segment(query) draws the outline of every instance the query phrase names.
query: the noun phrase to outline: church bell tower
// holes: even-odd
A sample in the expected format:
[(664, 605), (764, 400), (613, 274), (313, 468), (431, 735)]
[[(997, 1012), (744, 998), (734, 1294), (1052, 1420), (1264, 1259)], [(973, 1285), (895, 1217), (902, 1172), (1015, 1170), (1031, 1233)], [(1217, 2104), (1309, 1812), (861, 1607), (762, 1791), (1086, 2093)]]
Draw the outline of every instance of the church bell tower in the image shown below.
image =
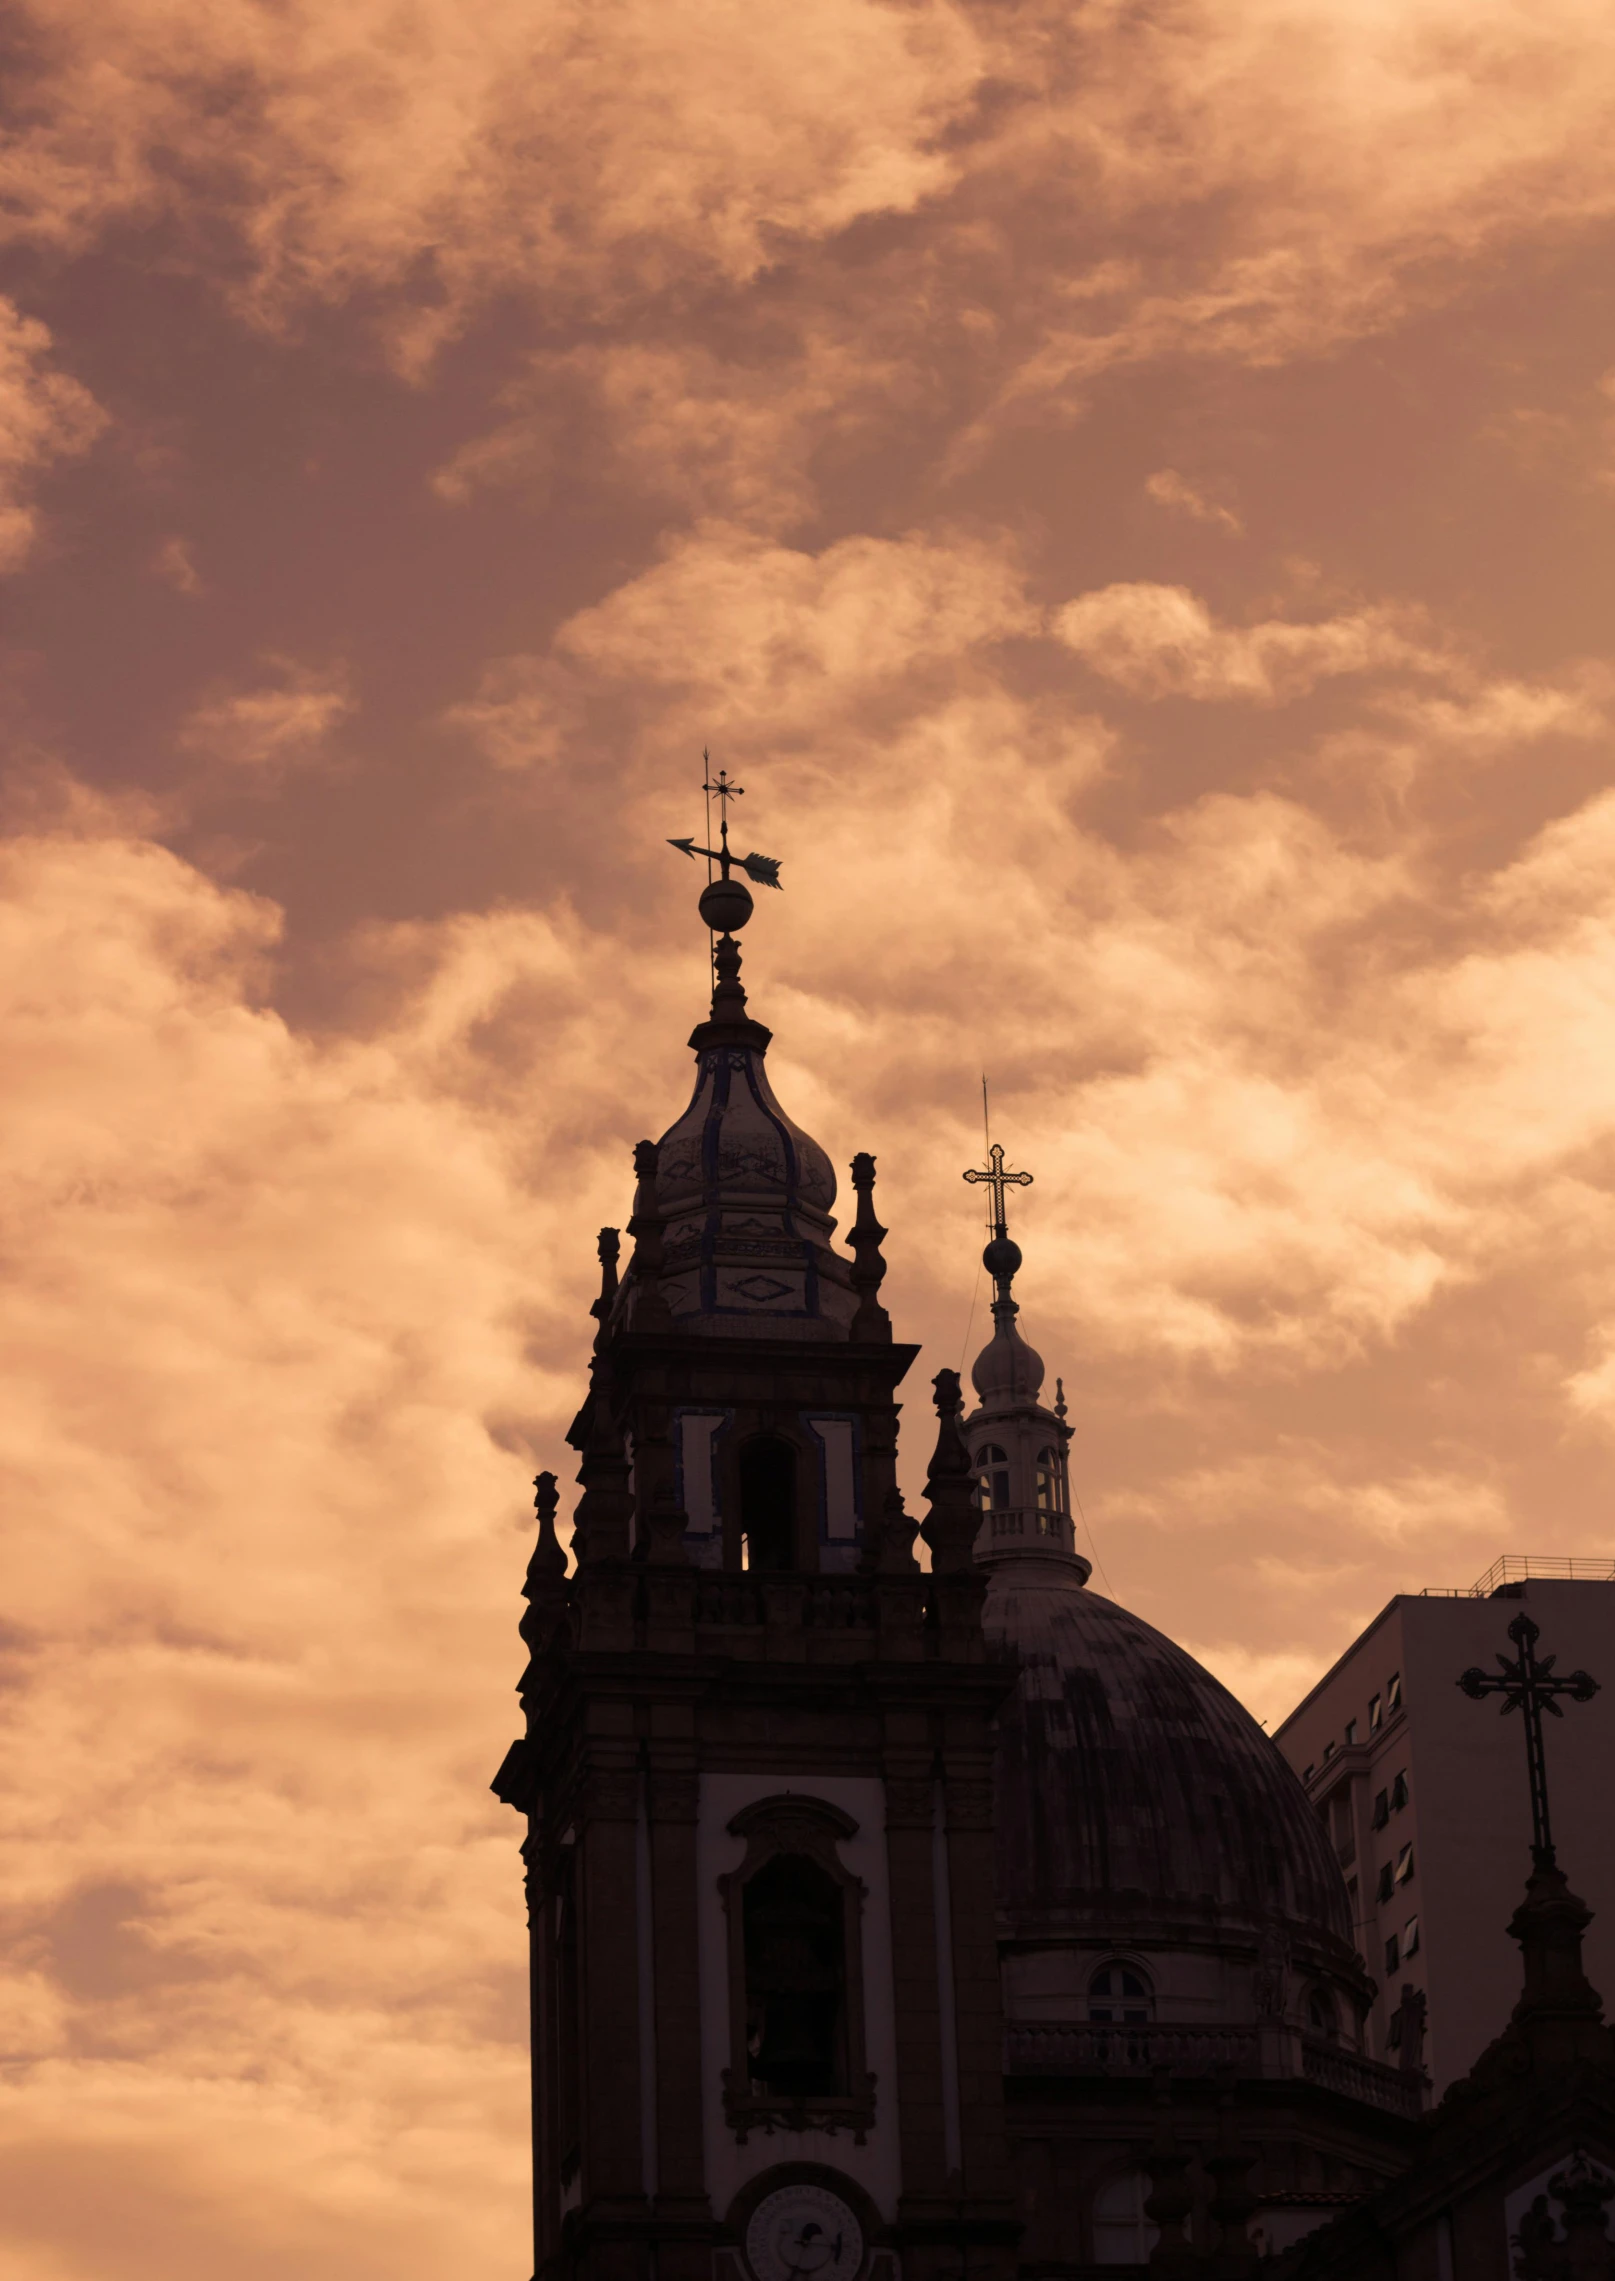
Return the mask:
[(938, 1372), (925, 1523), (917, 1529), (896, 1486), (897, 1390), (919, 1350), (896, 1342), (879, 1291), (885, 1270), (870, 1154), (851, 1159), (856, 1211), (846, 1250), (834, 1248), (832, 1164), (774, 1100), (765, 1065), (770, 1032), (749, 1014), (735, 938), (754, 910), (745, 879), (776, 887), (778, 865), (728, 848), (728, 781), (718, 777), (721, 833), (710, 864), (699, 912), (716, 937), (711, 1015), (694, 1030), (695, 1091), (661, 1141), (638, 1144), (627, 1266), (606, 1229), (588, 1391), (568, 1436), (580, 1459), (570, 1566), (557, 1535), (555, 1477), (539, 1476), (540, 1533), (526, 1580), (524, 1726), (493, 1786), (525, 1818), (532, 2003), (535, 2276), (542, 2281), (1005, 2281), (1016, 2243), (1002, 2111), (1002, 2019), (993, 1912), (992, 1723), (1013, 1671), (984, 1646), (976, 1495), (956, 1373)]

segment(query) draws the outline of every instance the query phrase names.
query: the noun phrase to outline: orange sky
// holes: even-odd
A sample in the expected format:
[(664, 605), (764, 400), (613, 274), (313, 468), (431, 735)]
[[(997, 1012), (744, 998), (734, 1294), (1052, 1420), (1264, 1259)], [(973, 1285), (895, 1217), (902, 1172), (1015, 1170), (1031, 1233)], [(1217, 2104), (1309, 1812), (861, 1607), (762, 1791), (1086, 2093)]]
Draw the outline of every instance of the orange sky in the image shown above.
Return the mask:
[(683, 1106), (705, 951), (673, 835), (698, 829), (701, 744), (747, 785), (742, 837), (786, 864), (746, 943), (782, 1100), (839, 1162), (875, 1150), (898, 1334), (926, 1342), (914, 1388), (976, 1341), (978, 1074), (992, 1074), (998, 1135), (1037, 1179), (1018, 1207), (1025, 1328), (1066, 1381), (1101, 1580), (1276, 1715), (1395, 1589), (1470, 1582), (1500, 1551), (1605, 1552), (1615, 1403), (1615, 675), (1607, 659), (1615, 496), (1615, 44), (1606, 0), (978, 0), (703, 1), (41, 0), (20, 9), (0, 326), (0, 546), (5, 598), (5, 1507), (6, 2063), (0, 2082), (1, 2281), (510, 2281), (525, 2273), (522, 1939), (515, 1824), (484, 1788), (513, 1729), (529, 1476), (560, 1459), (586, 1351), (595, 1226), (627, 1216), (630, 1144)]

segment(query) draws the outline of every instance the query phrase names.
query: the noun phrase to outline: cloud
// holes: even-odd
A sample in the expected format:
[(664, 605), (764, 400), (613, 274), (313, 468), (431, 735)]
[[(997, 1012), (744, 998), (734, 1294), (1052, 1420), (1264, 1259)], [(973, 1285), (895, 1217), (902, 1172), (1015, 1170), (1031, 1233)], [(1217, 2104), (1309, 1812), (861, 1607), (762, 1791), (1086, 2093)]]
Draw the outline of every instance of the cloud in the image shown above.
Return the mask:
[(1606, 128), (1615, 69), (1580, 0), (1531, 9), (1520, 0), (1426, 0), (1366, 13), (1351, 0), (1246, 0), (1232, 7), (1194, 0), (1165, 20), (1108, 7), (1076, 15), (1048, 4), (1023, 8), (998, 26), (992, 61), (1003, 81), (989, 153), (974, 152), (973, 183), (999, 182), (982, 200), (996, 217), (1035, 195), (1043, 222), (1042, 319), (1014, 328), (993, 394), (954, 444), (955, 465), (969, 465), (1005, 428), (1083, 403), (1104, 374), (1179, 358), (1264, 367), (1320, 356), (1461, 292), (1478, 267), (1510, 243), (1582, 231), (1615, 212), (1615, 169)]
[[(521, 2233), (525, 2013), (516, 1840), (485, 1786), (511, 1730), (525, 1473), (553, 1449), (576, 1397), (564, 1356), (586, 1314), (592, 1263), (569, 1234), (576, 1211), (610, 1217), (627, 1167), (597, 1013), (552, 1025), (555, 1007), (614, 1004), (632, 1031), (643, 993), (604, 986), (612, 955), (565, 920), (519, 915), (373, 933), (362, 950), (386, 1011), (367, 1032), (313, 1041), (267, 1007), (279, 913), (104, 824), (11, 842), (0, 871), (4, 1050), (26, 1102), (0, 1142), (0, 1206), (8, 1257), (0, 1452), (14, 1570), (5, 1619), (11, 1824), (23, 1849), (0, 1928), (12, 1992), (0, 2148), (13, 2251), (37, 2271), (202, 2276), (223, 2256), (248, 2274), (491, 2270)], [(96, 2194), (73, 2197), (62, 2181), (90, 2170)], [(538, 1020), (547, 1052), (520, 1051)]]
[(49, 366), (52, 336), (44, 325), (21, 314), (13, 302), (0, 295), (0, 573), (19, 569), (33, 548), (39, 531), (39, 515), (30, 495), (40, 475), (57, 460), (85, 452), (106, 425), (106, 415), (79, 382)]
[(813, 553), (771, 543), (743, 529), (713, 524), (669, 545), (662, 561), (561, 625), (549, 650), (499, 660), (486, 670), (476, 696), (450, 709), (449, 725), (470, 731), (499, 766), (555, 763), (592, 706), (623, 699), (654, 720), (657, 754), (724, 737), (731, 752), (751, 753), (761, 739), (784, 737), (807, 749), (846, 736), (849, 717), (858, 714), (872, 765), (881, 740), (869, 731), (877, 717), (908, 718), (919, 701), (956, 688), (971, 656), (1040, 627), (1011, 549), (921, 535), (895, 541), (858, 536)]
[(1146, 495), (1156, 504), (1180, 511), (1195, 520), (1216, 524), (1235, 536), (1242, 535), (1244, 527), (1239, 518), (1231, 509), (1216, 502), (1174, 469), (1164, 468), (1153, 473), (1147, 478), (1144, 487)]
[(689, 17), (638, 1), (608, 16), (573, 5), (536, 15), (511, 0), (465, 15), (439, 3), (401, 21), (379, 0), (337, 17), (306, 4), (270, 18), (239, 0), (222, 7), (178, 0), (158, 26), (137, 0), (114, 6), (53, 8), (37, 18), (37, 79), (7, 179), (17, 225), (57, 245), (80, 245), (119, 216), (156, 213), (205, 186), (213, 211), (232, 220), (253, 271), (247, 301), (268, 316), (369, 288), (397, 296), (426, 272), (431, 289), (393, 300), (399, 355), (415, 363), (460, 326), (466, 307), (520, 284), (597, 294), (604, 283), (751, 279), (791, 237), (836, 232), (867, 215), (906, 211), (947, 183), (953, 168), (936, 143), (975, 87), (978, 47), (964, 13), (936, 2), (898, 11), (855, 0), (818, 0), (787, 18), (763, 17), (731, 0)]
[(1325, 679), (1391, 671), (1447, 675), (1452, 662), (1423, 636), (1408, 629), (1405, 614), (1380, 605), (1309, 624), (1271, 619), (1246, 627), (1218, 626), (1205, 604), (1184, 587), (1120, 583), (1077, 597), (1054, 614), (1054, 633), (1101, 675), (1134, 695), (1279, 704), (1304, 696)]
[(897, 422), (922, 393), (917, 377), (898, 356), (882, 357), (874, 341), (838, 338), (811, 321), (785, 357), (776, 342), (745, 362), (723, 358), (701, 343), (634, 339), (543, 354), (503, 393), (506, 416), (494, 430), (461, 448), (433, 480), (440, 495), (460, 503), (487, 487), (523, 483), (547, 492), (558, 470), (586, 455), (599, 476), (642, 500), (653, 498), (701, 517), (774, 532), (809, 514), (815, 505), (815, 455)]
[(152, 557), (151, 573), (190, 599), (200, 596), (205, 589), (194, 560), (190, 543), (182, 535), (172, 534), (159, 544)]
[(356, 713), (357, 705), (345, 667), (311, 668), (289, 659), (269, 660), (276, 678), (264, 685), (210, 698), (192, 710), (181, 729), (181, 744), (188, 750), (259, 776), (323, 758), (333, 731)]

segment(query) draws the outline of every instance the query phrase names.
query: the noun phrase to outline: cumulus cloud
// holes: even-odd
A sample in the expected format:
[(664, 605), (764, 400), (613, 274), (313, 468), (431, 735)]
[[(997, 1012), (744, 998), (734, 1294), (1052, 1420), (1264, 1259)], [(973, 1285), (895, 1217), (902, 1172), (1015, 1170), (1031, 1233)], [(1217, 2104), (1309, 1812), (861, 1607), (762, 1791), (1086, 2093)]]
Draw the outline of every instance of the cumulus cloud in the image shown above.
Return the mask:
[[(6, 1055), (28, 1103), (0, 1144), (8, 1277), (0, 1451), (8, 1516), (8, 1822), (22, 1845), (2, 1922), (12, 1992), (0, 2148), (14, 2252), (65, 2274), (204, 2275), (224, 2257), (252, 2274), (493, 2270), (521, 2231), (525, 2018), (512, 1834), (484, 1787), (509, 1735), (525, 1474), (549, 1460), (576, 1395), (554, 1331), (586, 1318), (591, 1261), (567, 1236), (575, 1211), (615, 1205), (627, 1156), (573, 1015), (544, 1043), (578, 1071), (563, 1103), (547, 1060), (517, 1053), (540, 1008), (614, 1004), (631, 1026), (636, 995), (578, 985), (602, 950), (566, 921), (519, 915), (373, 936), (365, 960), (398, 979), (376, 1027), (320, 1044), (294, 1032), (264, 1004), (279, 914), (104, 824), (11, 844), (2, 871)], [(89, 2167), (95, 2195), (64, 2192)]]
[(1239, 518), (1230, 508), (1218, 502), (1174, 469), (1164, 468), (1153, 473), (1146, 479), (1144, 491), (1153, 503), (1186, 514), (1192, 519), (1217, 525), (1236, 536), (1241, 535), (1244, 527)]
[(275, 677), (262, 685), (212, 696), (191, 710), (181, 730), (184, 748), (258, 777), (323, 758), (333, 731), (356, 712), (357, 704), (345, 666), (313, 668), (288, 659), (266, 660)]
[[(851, 713), (864, 725), (887, 706), (901, 719), (913, 710), (917, 691), (953, 689), (967, 660), (993, 644), (1038, 631), (1039, 619), (1010, 548), (919, 535), (899, 541), (856, 536), (816, 554), (769, 543), (741, 528), (708, 525), (669, 546), (661, 562), (562, 624), (547, 652), (517, 655), (490, 666), (476, 695), (450, 710), (450, 724), (471, 731), (501, 766), (556, 760), (589, 706), (621, 694), (657, 718), (653, 741), (659, 753), (722, 735), (747, 752), (763, 737), (812, 743), (828, 732), (844, 737)], [(861, 727), (871, 764), (880, 744)]]
[(137, 0), (115, 8), (52, 9), (39, 15), (30, 117), (7, 166), (16, 226), (70, 246), (129, 212), (151, 215), (205, 182), (219, 211), (232, 214), (255, 273), (250, 297), (265, 313), (370, 287), (396, 292), (429, 264), (438, 298), (398, 309), (397, 342), (407, 361), (428, 354), (476, 300), (521, 283), (598, 289), (604, 265), (653, 287), (670, 274), (740, 281), (755, 275), (783, 237), (839, 231), (863, 216), (909, 209), (950, 179), (936, 139), (974, 89), (978, 48), (964, 14), (943, 4), (896, 11), (854, 0), (820, 0), (787, 18), (763, 18), (732, 0), (693, 17), (641, 4), (605, 17), (576, 6), (536, 15), (510, 0), (466, 17), (443, 5), (400, 19), (379, 0), (337, 16), (310, 4), (270, 17), (252, 6), (178, 5), (157, 25)]
[(1001, 27), (993, 59), (1010, 86), (1033, 93), (1025, 57), (1036, 55), (1036, 102), (1001, 104), (992, 148), (1005, 174), (1049, 216), (1047, 263), (1060, 279), (1040, 322), (1021, 328), (994, 397), (957, 441), (956, 457), (967, 461), (1001, 429), (1061, 402), (1080, 402), (1102, 374), (1176, 356), (1268, 367), (1325, 352), (1463, 289), (1466, 267), (1514, 240), (1601, 223), (1615, 208), (1615, 176), (1606, 128), (1615, 68), (1578, 0), (1530, 9), (1517, 0), (1427, 0), (1375, 16), (1344, 0), (1225, 7), (1198, 0), (1164, 23), (1111, 8), (1076, 16), (1048, 5), (1026, 8)]
[(51, 365), (51, 332), (37, 320), (24, 316), (12, 301), (0, 295), (0, 573), (20, 568), (32, 549), (39, 530), (39, 512), (31, 495), (41, 473), (57, 460), (86, 451), (106, 424), (106, 415), (78, 382)]
[(1406, 615), (1380, 605), (1312, 623), (1270, 619), (1245, 627), (1217, 625), (1205, 603), (1182, 586), (1116, 584), (1076, 598), (1055, 613), (1055, 634), (1102, 676), (1138, 696), (1283, 703), (1305, 694), (1325, 679), (1388, 671), (1447, 674), (1452, 664), (1422, 636), (1407, 629)]
[(587, 451), (599, 474), (633, 493), (696, 515), (774, 532), (804, 517), (816, 503), (813, 469), (816, 455), (874, 430), (893, 428), (922, 392), (916, 373), (866, 339), (853, 342), (812, 322), (784, 357), (775, 342), (744, 363), (721, 358), (703, 343), (627, 340), (540, 355), (505, 393), (505, 417), (496, 428), (461, 448), (433, 480), (440, 495), (460, 503), (486, 487), (519, 483), (548, 492), (558, 471)]

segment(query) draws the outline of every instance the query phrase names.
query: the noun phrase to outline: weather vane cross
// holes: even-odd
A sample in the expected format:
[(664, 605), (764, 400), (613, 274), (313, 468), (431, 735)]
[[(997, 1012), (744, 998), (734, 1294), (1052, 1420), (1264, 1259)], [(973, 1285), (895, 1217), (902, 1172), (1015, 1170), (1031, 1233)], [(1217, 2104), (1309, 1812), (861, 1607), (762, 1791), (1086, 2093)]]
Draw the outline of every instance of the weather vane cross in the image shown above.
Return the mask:
[(1033, 1177), (1028, 1171), (1006, 1171), (1002, 1144), (992, 1143), (988, 1150), (988, 1167), (984, 1169), (969, 1169), (962, 1174), (965, 1181), (972, 1184), (986, 1184), (991, 1190), (992, 1225), (995, 1236), (1001, 1239), (1007, 1235), (1006, 1204), (1006, 1189), (1011, 1186), (1027, 1186), (1032, 1184)]
[(1550, 1822), (1541, 1713), (1563, 1717), (1559, 1696), (1586, 1703), (1599, 1691), (1599, 1683), (1583, 1670), (1554, 1676), (1555, 1654), (1538, 1659), (1534, 1651), (1540, 1628), (1522, 1611), (1509, 1625), (1508, 1634), (1519, 1650), (1515, 1660), (1498, 1653), (1499, 1672), (1491, 1675), (1476, 1665), (1465, 1671), (1456, 1682), (1466, 1694), (1477, 1701), (1493, 1693), (1503, 1695), (1502, 1714), (1520, 1710), (1523, 1714), (1533, 1827), (1532, 1846), (1534, 1864), (1541, 1870), (1556, 1866)]
[(704, 751), (703, 758), (709, 772), (702, 788), (708, 799), (708, 829), (710, 833), (710, 801), (715, 795), (720, 803), (720, 825), (719, 844), (716, 848), (697, 846), (692, 838), (670, 839), (668, 843), (692, 858), (703, 857), (719, 865), (721, 878), (728, 882), (732, 868), (738, 868), (755, 883), (777, 889), (781, 888), (779, 860), (754, 852), (741, 856), (731, 853), (728, 842), (727, 807), (731, 799), (743, 796), (744, 788), (730, 782), (726, 770), (720, 768), (715, 781), (711, 776), (709, 755)]

